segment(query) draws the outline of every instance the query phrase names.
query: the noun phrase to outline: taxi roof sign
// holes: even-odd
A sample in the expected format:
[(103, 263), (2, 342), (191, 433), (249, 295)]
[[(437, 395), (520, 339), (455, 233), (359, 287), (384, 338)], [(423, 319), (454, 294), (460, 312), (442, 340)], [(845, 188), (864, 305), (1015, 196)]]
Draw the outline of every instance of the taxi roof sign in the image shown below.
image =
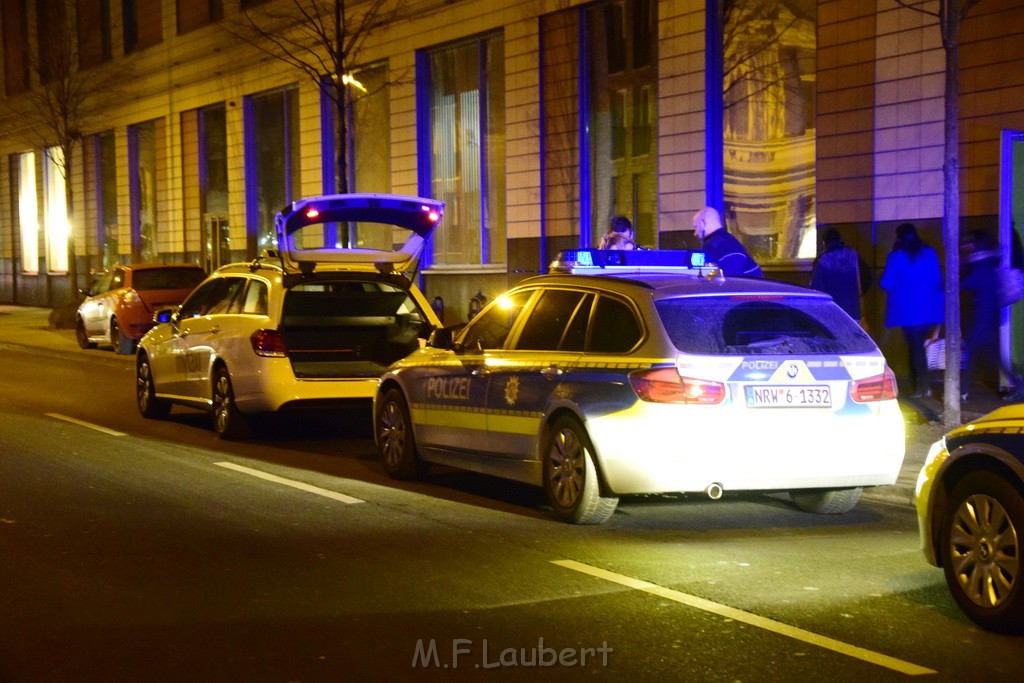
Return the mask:
[(550, 266), (550, 272), (578, 274), (603, 274), (622, 273), (643, 274), (658, 273), (691, 275), (699, 277), (713, 277), (720, 276), (721, 272), (717, 265), (707, 261), (705, 252), (697, 250), (605, 250), (589, 248), (562, 251)]

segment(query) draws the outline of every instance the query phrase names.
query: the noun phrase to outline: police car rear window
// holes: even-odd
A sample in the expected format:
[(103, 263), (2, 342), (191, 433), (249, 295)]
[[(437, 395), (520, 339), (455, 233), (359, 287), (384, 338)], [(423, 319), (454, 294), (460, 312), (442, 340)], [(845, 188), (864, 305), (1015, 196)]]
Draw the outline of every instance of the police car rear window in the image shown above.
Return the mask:
[(739, 297), (682, 297), (657, 301), (657, 310), (672, 342), (680, 352), (698, 354), (774, 355), (785, 354), (842, 354), (870, 352), (878, 349), (869, 335), (831, 300), (794, 297), (767, 299)]

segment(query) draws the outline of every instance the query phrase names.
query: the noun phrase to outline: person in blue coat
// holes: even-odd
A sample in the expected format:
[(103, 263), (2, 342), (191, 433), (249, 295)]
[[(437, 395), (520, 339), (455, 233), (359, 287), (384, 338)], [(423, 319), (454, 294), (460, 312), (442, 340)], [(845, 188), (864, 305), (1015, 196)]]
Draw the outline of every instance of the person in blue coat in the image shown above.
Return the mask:
[(929, 396), (928, 369), (924, 345), (934, 326), (944, 323), (945, 315), (944, 286), (938, 252), (920, 238), (914, 225), (909, 222), (898, 226), (894, 245), (888, 256), (879, 284), (887, 293), (885, 326), (902, 328), (907, 343), (909, 359), (911, 395), (917, 397)]

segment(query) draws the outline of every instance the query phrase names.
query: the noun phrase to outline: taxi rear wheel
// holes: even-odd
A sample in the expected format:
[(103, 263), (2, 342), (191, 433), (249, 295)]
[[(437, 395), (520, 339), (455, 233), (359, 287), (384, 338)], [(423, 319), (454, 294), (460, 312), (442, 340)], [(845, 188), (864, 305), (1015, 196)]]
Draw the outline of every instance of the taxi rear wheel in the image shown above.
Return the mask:
[(155, 397), (155, 387), (152, 377), (152, 371), (147, 356), (141, 355), (136, 367), (137, 385), (136, 392), (137, 406), (141, 415), (149, 419), (154, 419), (166, 417), (170, 413), (171, 407), (170, 403)]
[(229, 373), (225, 367), (221, 367), (216, 370), (212, 395), (215, 431), (222, 439), (229, 440), (237, 439), (246, 436), (248, 429), (244, 417), (235, 404), (233, 389)]
[(946, 581), (952, 595), (963, 612), (982, 628), (1001, 633), (1024, 633), (1024, 576), (1021, 572), (1021, 555), (1024, 538), (1024, 498), (1012, 485), (996, 475), (988, 472), (977, 472), (967, 476), (955, 486), (941, 523), (940, 553)]
[(544, 451), (544, 489), (556, 515), (568, 522), (576, 524), (599, 524), (605, 522), (613, 514), (618, 502), (616, 497), (602, 496), (596, 467), (594, 463), (591, 443), (585, 430), (574, 418), (562, 417), (555, 422), (549, 433)]
[(805, 512), (819, 514), (840, 514), (848, 512), (855, 507), (862, 493), (862, 487), (855, 488), (823, 490), (817, 489), (790, 491), (790, 496), (799, 509)]
[(412, 479), (425, 473), (428, 466), (417, 456), (410, 415), (407, 404), (401, 392), (396, 389), (389, 389), (379, 403), (375, 419), (376, 439), (383, 469), (390, 477), (400, 480)]

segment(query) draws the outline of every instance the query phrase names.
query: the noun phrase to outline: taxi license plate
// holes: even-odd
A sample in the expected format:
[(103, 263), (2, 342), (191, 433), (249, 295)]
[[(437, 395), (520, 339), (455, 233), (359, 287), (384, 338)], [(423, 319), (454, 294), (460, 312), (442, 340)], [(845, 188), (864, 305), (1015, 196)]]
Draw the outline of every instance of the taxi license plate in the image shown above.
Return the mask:
[(830, 387), (826, 385), (796, 385), (784, 386), (753, 385), (745, 387), (746, 397), (746, 406), (753, 408), (831, 408), (832, 403)]

